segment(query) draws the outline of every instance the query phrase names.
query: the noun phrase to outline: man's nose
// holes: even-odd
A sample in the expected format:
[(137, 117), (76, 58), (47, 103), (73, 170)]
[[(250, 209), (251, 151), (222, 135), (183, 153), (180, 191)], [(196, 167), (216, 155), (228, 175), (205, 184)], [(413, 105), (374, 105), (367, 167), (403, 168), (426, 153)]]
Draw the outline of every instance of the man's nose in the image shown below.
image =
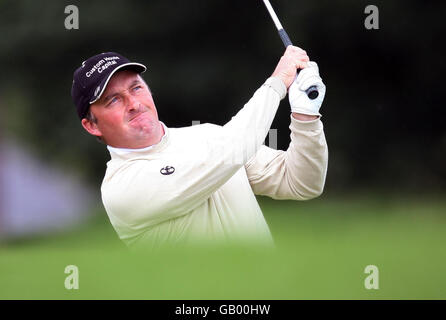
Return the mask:
[(139, 101), (134, 97), (130, 95), (128, 95), (126, 101), (127, 99), (127, 108), (128, 112), (131, 112), (139, 109)]

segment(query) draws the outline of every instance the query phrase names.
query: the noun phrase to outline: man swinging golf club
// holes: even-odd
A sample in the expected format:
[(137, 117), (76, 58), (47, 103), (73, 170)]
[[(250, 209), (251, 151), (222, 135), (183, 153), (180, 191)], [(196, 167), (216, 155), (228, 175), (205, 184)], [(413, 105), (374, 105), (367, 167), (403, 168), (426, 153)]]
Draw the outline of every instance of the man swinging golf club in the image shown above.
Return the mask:
[[(254, 194), (264, 195), (277, 199), (307, 200), (319, 196), (323, 190), (327, 169), (328, 153), (319, 111), (326, 91), (315, 62), (310, 62), (305, 50), (289, 45), (271, 76), (257, 90), (252, 97), (226, 125), (203, 124), (181, 128), (170, 128), (158, 119), (157, 110), (149, 88), (140, 75), (147, 69), (143, 64), (131, 62), (121, 55), (111, 52), (96, 55), (86, 60), (74, 73), (72, 97), (83, 127), (91, 134), (106, 144), (111, 156), (101, 188), (103, 203), (112, 224), (120, 238), (129, 246), (156, 246), (164, 244), (206, 244), (214, 240), (256, 243), (269, 245), (274, 242)], [(263, 145), (281, 100), (285, 97), (290, 86), (291, 124), (291, 142), (287, 151), (275, 150)], [(317, 99), (309, 99), (305, 91), (312, 86), (319, 91)], [(302, 69), (297, 77), (297, 69)]]

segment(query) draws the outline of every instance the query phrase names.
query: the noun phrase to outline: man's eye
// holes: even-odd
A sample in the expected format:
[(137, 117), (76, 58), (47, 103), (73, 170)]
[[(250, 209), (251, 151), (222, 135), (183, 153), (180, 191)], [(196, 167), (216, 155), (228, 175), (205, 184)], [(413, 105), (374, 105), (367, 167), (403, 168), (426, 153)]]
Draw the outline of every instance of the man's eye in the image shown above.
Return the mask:
[(118, 101), (118, 98), (117, 97), (113, 97), (112, 100), (111, 98), (108, 104), (109, 105), (110, 105)]
[(142, 89), (142, 86), (137, 86), (132, 89), (135, 91), (139, 91), (137, 90)]

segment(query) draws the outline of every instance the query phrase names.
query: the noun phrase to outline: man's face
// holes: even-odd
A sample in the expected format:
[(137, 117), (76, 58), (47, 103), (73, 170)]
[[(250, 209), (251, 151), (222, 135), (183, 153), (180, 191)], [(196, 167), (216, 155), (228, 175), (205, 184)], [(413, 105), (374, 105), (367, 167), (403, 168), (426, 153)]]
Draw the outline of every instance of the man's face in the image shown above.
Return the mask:
[(128, 70), (120, 71), (113, 75), (108, 84), (100, 99), (89, 107), (97, 121), (93, 122), (86, 119), (82, 119), (82, 124), (89, 133), (102, 138), (105, 143), (113, 147), (122, 148), (143, 148), (158, 143), (163, 135), (164, 131), (162, 126), (158, 119), (157, 111), (151, 94), (147, 86), (138, 73)]

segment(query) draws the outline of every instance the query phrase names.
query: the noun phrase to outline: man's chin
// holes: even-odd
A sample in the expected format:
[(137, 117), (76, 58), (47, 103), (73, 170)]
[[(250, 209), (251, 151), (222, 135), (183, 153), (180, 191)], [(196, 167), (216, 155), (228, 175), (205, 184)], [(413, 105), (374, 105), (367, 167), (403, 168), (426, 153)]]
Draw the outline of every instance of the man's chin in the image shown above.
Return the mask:
[(158, 131), (162, 131), (160, 123), (152, 119), (144, 119), (140, 116), (139, 119), (135, 119), (130, 122), (129, 126), (133, 132), (134, 130), (139, 135), (149, 136), (153, 135), (158, 134)]

